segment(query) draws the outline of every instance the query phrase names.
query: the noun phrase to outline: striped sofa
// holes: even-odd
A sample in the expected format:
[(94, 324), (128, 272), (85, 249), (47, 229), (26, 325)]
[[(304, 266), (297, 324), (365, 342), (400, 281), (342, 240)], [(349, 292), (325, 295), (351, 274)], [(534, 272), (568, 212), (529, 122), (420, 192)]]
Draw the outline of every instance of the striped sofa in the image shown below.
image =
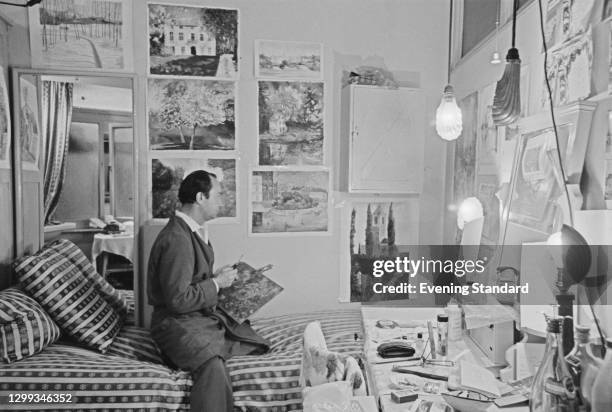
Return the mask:
[[(189, 373), (170, 369), (165, 366), (148, 330), (134, 326), (127, 321), (104, 354), (61, 340), (45, 348), (42, 352), (9, 364), (0, 363), (0, 400), (8, 404), (0, 405), (0, 410), (91, 411), (189, 411), (189, 395), (192, 383)], [(227, 362), (233, 386), (236, 411), (302, 411), (301, 389), (298, 381), (301, 361), (303, 331), (308, 323), (318, 320), (321, 324), (329, 349), (343, 353), (359, 356), (362, 351), (360, 311), (354, 310), (324, 311), (271, 317), (252, 320), (253, 327), (272, 343), (271, 351), (265, 355), (234, 357)], [(71, 394), (71, 403), (7, 403), (12, 394), (37, 394)], [(132, 292), (122, 292), (133, 309)]]

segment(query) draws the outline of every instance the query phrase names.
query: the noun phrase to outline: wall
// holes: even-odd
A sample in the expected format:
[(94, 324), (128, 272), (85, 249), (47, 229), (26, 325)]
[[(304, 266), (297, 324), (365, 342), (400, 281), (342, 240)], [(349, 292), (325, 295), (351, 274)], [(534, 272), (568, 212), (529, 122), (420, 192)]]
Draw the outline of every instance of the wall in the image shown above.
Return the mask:
[[(0, 289), (7, 287), (10, 274), (10, 262), (13, 256), (13, 231), (8, 229), (13, 227), (12, 223), (13, 219), (11, 169), (0, 169), (0, 226), (6, 228), (0, 234)], [(0, 18), (0, 65), (7, 89), (9, 86), (9, 74), (8, 67), (9, 63), (8, 40), (10, 27), (10, 23), (4, 19)], [(10, 160), (10, 152), (6, 154)]]
[[(253, 265), (275, 264), (271, 276), (285, 287), (285, 292), (268, 305), (261, 314), (283, 313), (338, 306), (339, 280), (340, 209), (335, 207), (331, 221), (332, 235), (326, 237), (252, 238), (247, 235), (247, 209), (248, 189), (246, 185), (249, 168), (256, 164), (257, 84), (253, 74), (253, 40), (258, 39), (272, 39), (322, 42), (325, 47), (325, 130), (328, 167), (332, 166), (334, 188), (338, 181), (337, 171), (333, 167), (338, 162), (340, 133), (339, 116), (342, 71), (364, 64), (383, 64), (411, 84), (419, 84), (424, 89), (428, 128), (426, 138), (423, 192), (419, 199), (421, 212), (419, 235), (421, 243), (439, 244), (442, 240), (442, 217), (444, 209), (444, 175), (447, 144), (437, 137), (433, 127), (434, 115), (446, 77), (448, 3), (444, 1), (413, 0), (409, 1), (397, 0), (316, 0), (307, 2), (298, 0), (212, 0), (206, 6), (238, 8), (240, 12), (239, 40), (240, 61), (237, 103), (238, 107), (237, 133), (240, 143), (239, 181), (240, 201), (239, 208), (240, 224), (224, 225), (211, 225), (210, 234), (215, 246), (217, 265), (233, 262), (241, 255)], [(145, 271), (149, 247), (160, 227), (146, 220), (150, 200), (148, 193), (149, 172), (146, 151), (146, 115), (144, 101), (148, 47), (146, 2), (133, 1), (135, 71), (138, 76), (138, 89), (135, 104), (137, 121), (142, 132), (138, 136), (140, 149), (139, 170), (141, 206), (139, 216), (146, 228), (142, 233), (141, 274)], [(11, 47), (21, 44), (18, 61), (20, 65), (27, 65), (27, 33), (22, 33), (11, 41)], [(24, 11), (11, 9), (20, 25), (27, 25)], [(163, 2), (187, 5), (202, 5), (197, 0), (180, 0)], [(342, 196), (336, 195), (336, 207), (341, 204)]]
[[(433, 123), (433, 115), (446, 74), (446, 32), (430, 22), (437, 19), (445, 25), (448, 20), (448, 5), (441, 1), (413, 0), (409, 2), (397, 0), (371, 2), (366, 0), (319, 1), (277, 0), (239, 1), (208, 1), (209, 6), (235, 7), (240, 9), (240, 80), (238, 86), (238, 118), (237, 131), (240, 141), (240, 225), (211, 225), (210, 234), (215, 246), (216, 260), (219, 264), (233, 262), (240, 256), (255, 265), (275, 264), (269, 275), (285, 287), (284, 292), (263, 309), (261, 315), (309, 310), (338, 306), (338, 275), (340, 264), (339, 208), (333, 208), (332, 235), (327, 237), (253, 238), (247, 235), (247, 207), (248, 192), (246, 182), (250, 167), (256, 165), (257, 84), (253, 74), (253, 39), (271, 39), (324, 42), (326, 142), (328, 165), (337, 164), (339, 157), (339, 119), (341, 78), (343, 70), (368, 62), (383, 62), (390, 70), (420, 73), (420, 84), (425, 91), (429, 125)], [(431, 127), (428, 131), (425, 157), (424, 191), (421, 197), (422, 222), (419, 230), (421, 242), (440, 243), (442, 231), (440, 216), (444, 207), (442, 199), (445, 146)], [(146, 65), (146, 36), (138, 36), (135, 44), (137, 72), (143, 76)], [(142, 235), (146, 250), (157, 230), (153, 228)], [(135, 18), (135, 33), (144, 33), (146, 29), (144, 20)], [(146, 15), (145, 4), (136, 4), (134, 16)], [(181, 0), (176, 4), (198, 4)], [(335, 183), (338, 171), (332, 169)], [(336, 204), (340, 205), (340, 197), (336, 195)]]
[[(583, 197), (582, 209), (605, 209), (602, 184), (604, 169), (604, 155), (608, 130), (608, 114), (612, 106), (612, 99), (608, 94), (608, 72), (609, 22), (601, 22), (602, 0), (595, 0), (591, 18), (593, 41), (593, 75), (591, 86), (594, 95), (590, 100), (599, 103), (593, 115), (581, 184), (581, 190)], [(548, 113), (540, 105), (544, 84), (544, 71), (538, 0), (534, 0), (518, 13), (516, 45), (519, 51), (522, 66), (526, 66), (528, 71), (528, 94), (520, 99), (529, 99), (527, 116)], [(457, 94), (457, 100), (494, 82), (500, 79), (504, 70), (504, 64), (494, 65), (490, 64), (491, 56), (495, 49), (495, 39), (492, 34), (485, 42), (468, 53), (453, 69), (451, 79)], [(509, 22), (499, 30), (499, 50), (503, 58), (510, 46), (511, 38), (511, 23)], [(498, 169), (506, 169), (509, 173), (508, 165), (514, 154), (514, 143), (509, 143), (502, 148), (504, 164), (498, 165)], [(447, 212), (444, 238), (448, 240), (453, 237), (455, 215)], [(452, 198), (452, 166), (446, 172), (448, 204)], [(612, 330), (612, 314), (603, 317), (608, 329)], [(452, 165), (453, 151), (449, 150), (448, 165)], [(543, 239), (526, 238), (522, 240), (534, 241)], [(545, 13), (547, 2), (542, 0)], [(512, 265), (520, 268), (520, 261)], [(505, 180), (510, 177), (508, 172)], [(610, 312), (609, 305), (606, 312)], [(612, 295), (609, 291), (608, 297)]]

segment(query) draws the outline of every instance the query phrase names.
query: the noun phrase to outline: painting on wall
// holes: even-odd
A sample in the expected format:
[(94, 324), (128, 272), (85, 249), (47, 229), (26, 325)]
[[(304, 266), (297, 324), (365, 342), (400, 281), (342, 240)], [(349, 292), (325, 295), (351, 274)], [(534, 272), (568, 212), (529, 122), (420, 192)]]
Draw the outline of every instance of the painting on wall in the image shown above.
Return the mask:
[(604, 186), (604, 199), (606, 203), (606, 209), (612, 209), (612, 158), (605, 158), (605, 170), (603, 186)]
[(497, 245), (500, 231), (500, 201), (496, 194), (498, 190), (498, 179), (496, 175), (479, 175), (477, 185), (478, 186), (476, 195), (483, 207), (483, 214), (482, 243), (492, 245)]
[(0, 66), (0, 168), (10, 168), (10, 161), (11, 155), (10, 151), (11, 137), (10, 108), (9, 104), (7, 84), (6, 83), (4, 73), (4, 69)]
[(22, 167), (27, 170), (38, 170), (39, 166), (39, 158), (41, 142), (41, 132), (39, 124), (38, 101), (37, 89), (34, 83), (35, 79), (30, 75), (31, 81), (24, 76), (20, 76), (19, 80), (20, 94), (20, 131), (21, 159)]
[(459, 102), (459, 106), (463, 114), (463, 129), (461, 134), (455, 142), (454, 173), (453, 188), (453, 197), (455, 205), (459, 206), (464, 199), (471, 196), (475, 193), (476, 163), (476, 152), (478, 129), (478, 93), (474, 92), (464, 98)]
[(320, 234), (328, 234), (330, 230), (329, 225), (330, 203), (330, 177), (329, 170), (323, 168), (303, 170), (277, 170), (269, 168), (260, 168), (251, 172), (250, 181), (250, 204), (249, 233), (263, 235)]
[(131, 71), (133, 66), (131, 2), (123, 0), (44, 0), (39, 4), (29, 9), (29, 20), (32, 63), (33, 67), (49, 67), (120, 71)]
[(173, 215), (179, 203), (178, 196), (178, 191), (181, 181), (189, 174), (197, 170), (205, 170), (215, 174), (220, 184), (220, 195), (221, 203), (218, 216), (213, 222), (228, 223), (233, 223), (237, 221), (236, 159), (232, 158), (175, 157), (167, 158), (158, 157), (151, 160), (152, 218), (167, 218)]
[(494, 163), (496, 154), (498, 149), (498, 129), (493, 120), (492, 115), (492, 109), (495, 92), (496, 83), (492, 83), (482, 89), (479, 94), (478, 99), (480, 103), (478, 110), (478, 165)]
[(284, 82), (260, 81), (258, 94), (259, 122), (259, 165), (322, 165), (324, 160), (324, 122), (323, 99), (324, 88), (322, 82)]
[[(526, 226), (544, 233), (551, 233), (561, 212), (557, 202), (562, 193), (562, 187), (556, 172), (559, 170), (554, 132), (550, 129), (542, 129), (524, 135), (520, 150), (519, 161), (514, 172), (515, 186), (509, 216), (510, 221)], [(568, 142), (570, 135), (570, 125), (565, 124), (558, 127), (559, 142)]]
[(386, 285), (392, 284), (395, 278), (403, 283), (407, 280), (405, 274), (390, 274), (388, 280), (383, 278), (375, 278), (372, 273), (372, 261), (377, 260), (393, 260), (397, 258), (410, 257), (410, 248), (418, 244), (419, 220), (419, 206), (413, 200), (404, 198), (383, 198), (377, 197), (348, 201), (346, 210), (349, 214), (349, 223), (341, 235), (348, 240), (347, 254), (342, 253), (346, 258), (346, 266), (349, 270), (350, 288), (350, 301), (370, 301), (374, 297), (372, 283), (383, 280)]
[(235, 83), (197, 79), (149, 79), (147, 100), (148, 106), (148, 124), (150, 147), (153, 150), (235, 150)]
[[(591, 76), (593, 60), (593, 46), (592, 42), (591, 31), (588, 32), (569, 43), (550, 51), (549, 54), (547, 68), (547, 76), (552, 91), (553, 103), (556, 106), (562, 106), (589, 97), (591, 93)], [(541, 107), (545, 110), (549, 105), (549, 99), (547, 87), (545, 79), (542, 90)]]
[(589, 22), (592, 10), (595, 0), (548, 0), (545, 21), (545, 32), (546, 46), (550, 49), (586, 32), (589, 28)]
[(212, 77), (226, 79), (236, 79), (238, 67), (238, 10), (233, 9), (202, 7), (193, 7), (159, 4), (148, 4), (149, 54), (149, 73), (156, 75), (170, 75)]
[(322, 67), (323, 45), (320, 43), (265, 40), (255, 40), (255, 77), (265, 79), (322, 80), (323, 76)]

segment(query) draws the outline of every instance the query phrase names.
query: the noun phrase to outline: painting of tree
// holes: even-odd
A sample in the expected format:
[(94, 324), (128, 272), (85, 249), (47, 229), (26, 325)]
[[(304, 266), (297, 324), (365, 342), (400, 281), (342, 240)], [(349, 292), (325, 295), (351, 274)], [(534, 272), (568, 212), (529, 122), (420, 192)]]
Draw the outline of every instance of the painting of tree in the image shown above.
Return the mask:
[(196, 170), (204, 170), (214, 173), (218, 178), (220, 185), (219, 195), (221, 200), (218, 218), (230, 218), (234, 219), (237, 215), (236, 209), (237, 205), (236, 190), (236, 159), (207, 159), (178, 157), (176, 158), (162, 158), (152, 159), (151, 177), (152, 197), (152, 218), (167, 218), (173, 215), (180, 203), (178, 199), (178, 190), (182, 181), (187, 175)]
[(259, 165), (319, 165), (323, 163), (324, 118), (323, 113), (323, 83), (313, 82), (288, 82), (260, 81), (259, 86)]
[(237, 78), (238, 45), (238, 10), (234, 9), (180, 6), (157, 4), (149, 4), (149, 69), (151, 74), (208, 77), (231, 79)]
[(29, 23), (33, 65), (76, 68), (116, 70), (128, 70), (132, 68), (131, 30), (123, 21), (131, 21), (131, 3), (123, 0), (45, 0), (31, 9)]
[(231, 150), (235, 148), (234, 83), (201, 80), (167, 79), (149, 79), (148, 87), (149, 117), (149, 137), (152, 150)]

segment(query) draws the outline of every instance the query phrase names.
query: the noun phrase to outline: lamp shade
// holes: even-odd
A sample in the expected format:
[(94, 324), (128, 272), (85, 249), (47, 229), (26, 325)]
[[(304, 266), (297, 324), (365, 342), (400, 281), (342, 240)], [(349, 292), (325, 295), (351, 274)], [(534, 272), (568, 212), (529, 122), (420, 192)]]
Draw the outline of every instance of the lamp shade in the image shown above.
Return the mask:
[(463, 230), (465, 224), (479, 218), (483, 217), (484, 213), (482, 203), (475, 197), (467, 197), (461, 204), (457, 212), (457, 225), (459, 229)]
[(572, 279), (576, 283), (580, 283), (587, 275), (591, 265), (592, 257), (590, 248), (584, 237), (575, 229), (567, 225), (563, 225), (560, 231), (550, 235), (547, 241), (548, 250), (558, 268), (564, 268), (566, 272)]
[(447, 85), (444, 90), (441, 102), (436, 112), (436, 130), (439, 136), (443, 139), (449, 141), (457, 139), (460, 135), (462, 131), (462, 113), (456, 102), (454, 91), (451, 85)]

